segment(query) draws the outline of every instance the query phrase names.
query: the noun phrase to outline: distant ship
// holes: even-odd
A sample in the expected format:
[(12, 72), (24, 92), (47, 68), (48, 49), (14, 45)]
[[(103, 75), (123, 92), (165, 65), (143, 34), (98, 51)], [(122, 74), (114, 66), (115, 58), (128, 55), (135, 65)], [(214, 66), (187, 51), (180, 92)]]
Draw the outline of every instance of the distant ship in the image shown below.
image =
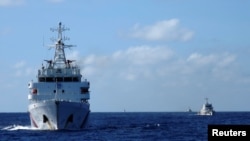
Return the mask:
[(187, 112), (193, 112), (191, 108), (189, 107), (187, 110)]
[(203, 105), (201, 109), (198, 113), (198, 115), (214, 115), (215, 112), (212, 104), (210, 103), (208, 103), (208, 98), (206, 98), (206, 103), (204, 104)]
[(90, 91), (89, 93), (90, 83), (85, 79), (83, 79), (81, 74), (80, 69), (73, 60), (66, 60), (65, 51), (63, 49), (73, 47), (73, 45), (65, 45), (64, 41), (68, 39), (61, 34), (68, 29), (63, 26), (60, 21), (58, 28), (53, 28), (50, 30), (58, 32), (58, 37), (55, 44), (51, 46), (55, 49), (54, 58), (53, 60), (44, 60), (47, 62), (46, 66), (42, 66), (38, 71), (37, 78), (37, 82), (29, 81), (28, 86), (29, 91), (28, 98), (29, 101), (28, 110), (30, 117), (31, 126), (40, 129), (58, 130), (63, 129), (80, 129), (84, 128), (88, 118), (90, 111), (90, 105), (88, 101), (90, 98)]

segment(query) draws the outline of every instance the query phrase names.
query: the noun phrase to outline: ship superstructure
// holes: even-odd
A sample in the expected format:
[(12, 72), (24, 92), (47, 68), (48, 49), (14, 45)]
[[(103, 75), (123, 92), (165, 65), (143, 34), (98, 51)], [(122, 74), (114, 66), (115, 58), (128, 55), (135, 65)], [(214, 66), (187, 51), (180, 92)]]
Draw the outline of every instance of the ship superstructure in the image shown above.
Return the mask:
[(64, 49), (67, 48), (73, 47), (73, 45), (67, 45), (63, 43), (67, 38), (63, 37), (63, 32), (68, 29), (63, 26), (60, 21), (58, 28), (51, 29), (53, 31), (57, 31), (58, 35), (56, 43), (51, 47), (55, 49), (55, 52), (53, 60), (45, 60), (46, 66), (42, 65), (39, 70), (38, 68), (37, 81), (33, 81), (29, 82), (28, 86), (29, 90), (28, 98), (29, 102), (28, 111), (30, 115), (31, 126), (40, 129), (49, 129), (53, 130), (64, 129), (80, 129), (84, 128), (88, 118), (90, 111), (90, 105), (88, 101), (90, 97), (89, 89), (90, 85), (89, 81), (83, 78), (82, 77), (80, 69), (76, 64), (75, 60), (67, 60), (66, 58)]

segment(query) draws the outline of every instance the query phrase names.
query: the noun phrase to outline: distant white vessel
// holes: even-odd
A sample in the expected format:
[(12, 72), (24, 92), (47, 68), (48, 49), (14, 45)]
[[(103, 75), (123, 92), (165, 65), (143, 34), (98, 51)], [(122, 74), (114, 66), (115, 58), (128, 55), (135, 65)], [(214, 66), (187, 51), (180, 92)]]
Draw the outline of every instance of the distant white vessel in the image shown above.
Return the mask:
[(214, 115), (215, 112), (212, 104), (208, 102), (208, 98), (206, 98), (206, 103), (204, 104), (203, 105), (201, 109), (198, 113), (198, 115)]
[(58, 31), (58, 38), (53, 46), (52, 46), (55, 50), (54, 60), (44, 60), (47, 62), (47, 66), (42, 66), (38, 71), (37, 77), (37, 81), (30, 81), (28, 85), (29, 90), (28, 99), (29, 101), (28, 110), (30, 117), (31, 126), (40, 129), (58, 130), (61, 129), (82, 129), (87, 121), (90, 111), (90, 105), (88, 101), (90, 98), (89, 90), (90, 84), (86, 79), (82, 79), (80, 68), (74, 63), (73, 64), (74, 60), (66, 60), (64, 49), (72, 47), (72, 45), (65, 45), (63, 41), (68, 39), (62, 35), (63, 31), (67, 30), (60, 22), (58, 28), (52, 29), (52, 31)]

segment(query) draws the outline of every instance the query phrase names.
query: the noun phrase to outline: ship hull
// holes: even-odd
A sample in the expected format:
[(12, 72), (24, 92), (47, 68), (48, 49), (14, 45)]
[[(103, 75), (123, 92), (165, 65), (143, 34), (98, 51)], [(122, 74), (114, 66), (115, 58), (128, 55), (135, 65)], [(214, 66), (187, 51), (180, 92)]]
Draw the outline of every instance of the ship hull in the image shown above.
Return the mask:
[(29, 110), (31, 126), (35, 128), (47, 130), (56, 130), (67, 129), (72, 130), (83, 129), (85, 126), (87, 122), (90, 111), (89, 108), (89, 103), (81, 102), (58, 101), (52, 100), (48, 100), (50, 101), (44, 101), (37, 103), (33, 103), (29, 105)]
[(197, 114), (200, 115), (205, 115), (210, 116), (214, 115), (214, 111), (201, 111)]

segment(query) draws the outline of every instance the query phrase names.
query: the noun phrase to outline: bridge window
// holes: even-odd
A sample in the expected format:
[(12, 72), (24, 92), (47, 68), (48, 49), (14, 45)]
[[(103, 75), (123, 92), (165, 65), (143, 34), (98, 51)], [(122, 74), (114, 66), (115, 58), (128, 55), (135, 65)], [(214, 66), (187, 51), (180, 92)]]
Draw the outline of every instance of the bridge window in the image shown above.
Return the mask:
[(52, 77), (47, 77), (46, 80), (46, 82), (53, 82), (54, 80), (54, 78)]
[(64, 80), (64, 82), (72, 82), (72, 77), (65, 77)]
[(81, 90), (81, 94), (84, 94), (90, 91), (88, 89), (90, 88), (87, 87), (82, 87), (80, 88)]
[(63, 80), (63, 78), (61, 77), (56, 77), (56, 82), (62, 82)]
[(79, 77), (39, 77), (38, 80), (40, 82), (79, 82), (79, 80), (80, 82)]
[(79, 81), (78, 77), (73, 77), (73, 81), (76, 82), (78, 82)]
[(39, 77), (39, 82), (45, 82), (45, 77)]
[(62, 73), (61, 69), (57, 69), (56, 72), (57, 73)]

